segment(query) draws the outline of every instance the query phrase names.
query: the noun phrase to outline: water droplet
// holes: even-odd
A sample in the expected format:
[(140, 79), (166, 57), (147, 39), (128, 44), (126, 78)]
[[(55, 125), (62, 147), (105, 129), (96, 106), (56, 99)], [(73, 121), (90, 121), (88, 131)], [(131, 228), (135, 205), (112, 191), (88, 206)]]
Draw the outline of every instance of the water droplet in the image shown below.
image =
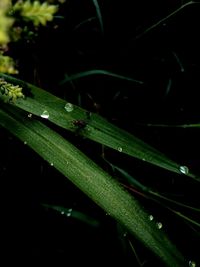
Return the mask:
[(117, 149), (120, 153), (121, 152), (123, 151), (122, 147), (118, 147)]
[(149, 220), (152, 221), (153, 221), (154, 218), (153, 215), (149, 215)]
[(48, 119), (49, 117), (49, 112), (47, 111), (45, 109), (41, 115), (42, 118)]
[(53, 162), (51, 162), (50, 165), (53, 166), (54, 166)]
[(63, 211), (61, 211), (61, 215), (64, 215), (66, 213)]
[(158, 229), (161, 229), (163, 226), (161, 222), (157, 222), (156, 225)]
[(68, 209), (68, 211), (66, 215), (68, 217), (70, 217), (72, 212), (72, 208)]
[(180, 172), (187, 175), (189, 172), (189, 168), (186, 166), (180, 166), (180, 169), (179, 167)]
[(32, 118), (32, 113), (29, 113), (28, 116), (28, 118)]
[(24, 145), (28, 144), (27, 143), (27, 141), (24, 141)]
[(123, 235), (125, 238), (127, 236), (127, 232), (126, 231)]
[(75, 109), (74, 108), (73, 104), (72, 104), (68, 102), (68, 103), (65, 104), (64, 108), (67, 112), (71, 112)]
[(87, 125), (86, 128), (87, 131), (91, 131), (91, 127)]
[(195, 262), (190, 260), (189, 263), (189, 267), (196, 267), (196, 263)]

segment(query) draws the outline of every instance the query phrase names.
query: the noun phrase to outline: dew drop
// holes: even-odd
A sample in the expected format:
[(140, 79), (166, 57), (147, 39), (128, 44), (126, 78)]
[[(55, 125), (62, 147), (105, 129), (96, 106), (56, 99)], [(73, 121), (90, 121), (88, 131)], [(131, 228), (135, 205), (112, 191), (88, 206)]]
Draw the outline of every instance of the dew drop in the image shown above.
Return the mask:
[(118, 147), (117, 149), (120, 153), (121, 152), (123, 151), (122, 147)]
[(27, 141), (24, 141), (24, 145), (28, 144), (27, 143)]
[(53, 162), (51, 162), (50, 165), (53, 166), (54, 166)]
[(161, 229), (163, 226), (161, 222), (157, 222), (156, 225), (158, 229)]
[(196, 267), (196, 263), (194, 261), (190, 260), (189, 263), (189, 267)]
[(125, 238), (127, 236), (127, 232), (126, 231), (123, 235)]
[(28, 116), (28, 118), (32, 118), (32, 113), (29, 113)]
[(42, 118), (48, 119), (49, 117), (49, 112), (47, 111), (45, 109), (41, 115)]
[(152, 221), (153, 221), (154, 218), (153, 215), (149, 215), (149, 220)]
[(68, 211), (66, 215), (68, 217), (70, 217), (72, 213), (72, 208), (68, 209)]
[(72, 104), (68, 102), (68, 103), (65, 104), (64, 108), (67, 112), (71, 112), (75, 109), (74, 108), (73, 104)]
[(89, 133), (91, 131), (91, 127), (87, 125), (86, 128), (86, 129)]
[(189, 168), (186, 166), (180, 166), (179, 171), (180, 169), (180, 172), (186, 175), (189, 173)]
[(61, 215), (64, 215), (66, 213), (63, 211), (61, 211)]

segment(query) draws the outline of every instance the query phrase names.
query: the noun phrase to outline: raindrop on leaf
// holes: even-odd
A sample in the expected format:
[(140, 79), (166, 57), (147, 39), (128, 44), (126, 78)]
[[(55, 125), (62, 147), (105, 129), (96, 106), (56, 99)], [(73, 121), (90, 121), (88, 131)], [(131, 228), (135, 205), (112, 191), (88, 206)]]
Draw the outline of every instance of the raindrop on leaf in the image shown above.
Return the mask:
[(179, 171), (180, 169), (180, 172), (186, 175), (189, 173), (189, 168), (186, 166), (180, 166)]
[(158, 229), (161, 229), (163, 226), (161, 222), (157, 222), (156, 225)]
[(196, 267), (196, 263), (194, 261), (190, 260), (189, 263), (189, 267)]
[(48, 119), (49, 117), (49, 112), (47, 111), (45, 109), (41, 115), (42, 118)]
[(120, 153), (121, 152), (123, 151), (122, 147), (118, 147), (117, 149)]
[(70, 217), (72, 212), (72, 208), (70, 208), (67, 213), (67, 215), (66, 213), (67, 217)]
[(67, 112), (71, 112), (75, 109), (74, 108), (73, 104), (72, 104), (68, 102), (68, 103), (65, 104), (64, 108)]
[(28, 118), (32, 118), (32, 113), (29, 113), (28, 116)]
[(153, 221), (154, 218), (153, 215), (149, 215), (149, 220), (152, 221)]

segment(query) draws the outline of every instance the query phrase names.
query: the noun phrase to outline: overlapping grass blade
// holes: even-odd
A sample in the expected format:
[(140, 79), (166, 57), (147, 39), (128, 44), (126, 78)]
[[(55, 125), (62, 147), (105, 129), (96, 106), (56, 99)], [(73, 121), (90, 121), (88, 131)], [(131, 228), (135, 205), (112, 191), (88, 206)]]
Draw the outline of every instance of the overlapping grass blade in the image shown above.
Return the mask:
[(163, 230), (159, 230), (154, 224), (149, 223), (148, 215), (135, 199), (130, 195), (120, 186), (116, 180), (111, 177), (92, 161), (70, 143), (55, 132), (40, 122), (35, 119), (30, 120), (24, 112), (15, 107), (5, 107), (0, 110), (0, 125), (5, 128), (29, 146), (36, 152), (65, 176), (111, 216), (121, 223), (125, 227), (147, 247), (159, 257), (167, 267), (182, 267), (187, 265), (184, 259), (175, 246), (169, 240)]
[(69, 76), (68, 74), (61, 83), (62, 84), (66, 83), (70, 81), (75, 80), (89, 76), (96, 75), (103, 75), (108, 76), (119, 79), (136, 83), (141, 84), (143, 84), (143, 82), (139, 80), (135, 79), (134, 79), (131, 77), (125, 76), (111, 72), (106, 70), (98, 69), (92, 69), (94, 70), (83, 71)]
[[(176, 173), (183, 174), (200, 182), (200, 178), (195, 175), (184, 166), (182, 166), (170, 159), (165, 155), (146, 143), (134, 136), (110, 123), (105, 119), (98, 115), (66, 102), (66, 100), (61, 99), (37, 87), (20, 80), (7, 75), (0, 74), (0, 77), (4, 77), (8, 81), (15, 84), (18, 84), (23, 87), (25, 92), (29, 92), (26, 98), (17, 100), (14, 104), (20, 108), (34, 115), (41, 116), (45, 113), (48, 114), (48, 120), (59, 126), (76, 133), (78, 128), (81, 128), (80, 134), (87, 138), (106, 146), (116, 150), (120, 153), (124, 153), (128, 155)], [(71, 105), (69, 110), (67, 112), (66, 104)]]
[(153, 127), (168, 128), (200, 128), (200, 124), (199, 123), (195, 123), (193, 124), (175, 124), (177, 125), (173, 124), (175, 125), (169, 124), (171, 125), (167, 124), (148, 124), (145, 126)]
[(75, 219), (76, 219), (81, 222), (83, 222), (88, 225), (95, 228), (100, 226), (100, 222), (92, 217), (80, 211), (70, 208), (66, 208), (62, 206), (53, 205), (47, 204), (42, 204), (42, 206), (48, 209), (57, 211), (58, 212), (62, 215)]
[(96, 14), (100, 25), (101, 32), (104, 33), (104, 29), (102, 16), (101, 12), (100, 7), (97, 0), (92, 0), (96, 10)]

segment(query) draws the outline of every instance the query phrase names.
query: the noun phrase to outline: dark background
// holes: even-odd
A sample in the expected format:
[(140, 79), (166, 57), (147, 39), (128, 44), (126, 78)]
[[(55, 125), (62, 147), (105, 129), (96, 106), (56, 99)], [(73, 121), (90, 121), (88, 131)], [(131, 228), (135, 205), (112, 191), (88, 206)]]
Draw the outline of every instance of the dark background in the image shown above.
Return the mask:
[[(16, 44), (12, 44), (12, 56), (17, 59), (20, 78), (35, 84), (92, 112), (97, 112), (110, 121), (142, 139), (162, 151), (181, 164), (187, 166), (199, 175), (200, 165), (199, 148), (199, 128), (147, 127), (147, 124), (165, 124), (173, 125), (199, 123), (200, 107), (199, 103), (200, 73), (199, 35), (200, 19), (200, 5), (189, 5), (161, 23), (153, 29), (145, 33), (148, 28), (181, 6), (182, 1), (130, 1), (98, 0), (103, 20), (104, 32), (102, 33), (92, 1), (72, 0), (62, 4), (58, 14), (65, 19), (57, 18), (46, 27), (38, 29), (38, 36), (32, 39), (27, 37)], [(5, 242), (8, 246), (7, 253), (13, 254), (15, 250), (22, 261), (29, 254), (27, 265), (37, 265), (42, 262), (45, 266), (54, 262), (56, 266), (71, 266), (79, 263), (90, 265), (116, 264), (121, 261), (124, 266), (139, 266), (129, 244), (130, 239), (136, 251), (146, 266), (155, 266), (157, 259), (136, 240), (129, 236), (120, 238), (121, 232), (114, 221), (68, 181), (27, 147), (1, 128), (0, 135), (1, 155), (0, 170), (3, 209), (2, 218), (6, 218)], [(126, 170), (145, 184), (161, 192), (180, 195), (180, 199), (193, 205), (199, 207), (199, 185), (182, 176), (169, 173), (106, 149), (105, 154), (107, 160)], [(199, 260), (198, 250), (199, 246), (199, 232), (190, 227), (163, 207), (134, 194), (141, 204), (167, 225), (166, 230), (171, 238), (184, 254), (187, 259)], [(76, 209), (96, 219), (100, 223), (100, 227), (94, 228), (72, 217), (68, 218), (53, 210), (44, 208), (41, 203), (46, 203)], [(56, 128), (62, 134), (103, 167), (110, 171), (101, 158), (101, 146), (92, 144), (93, 149), (91, 152), (91, 142)], [(102, 69), (143, 81), (140, 84), (103, 75), (93, 75), (60, 85), (66, 74), (70, 75), (92, 69)]]

